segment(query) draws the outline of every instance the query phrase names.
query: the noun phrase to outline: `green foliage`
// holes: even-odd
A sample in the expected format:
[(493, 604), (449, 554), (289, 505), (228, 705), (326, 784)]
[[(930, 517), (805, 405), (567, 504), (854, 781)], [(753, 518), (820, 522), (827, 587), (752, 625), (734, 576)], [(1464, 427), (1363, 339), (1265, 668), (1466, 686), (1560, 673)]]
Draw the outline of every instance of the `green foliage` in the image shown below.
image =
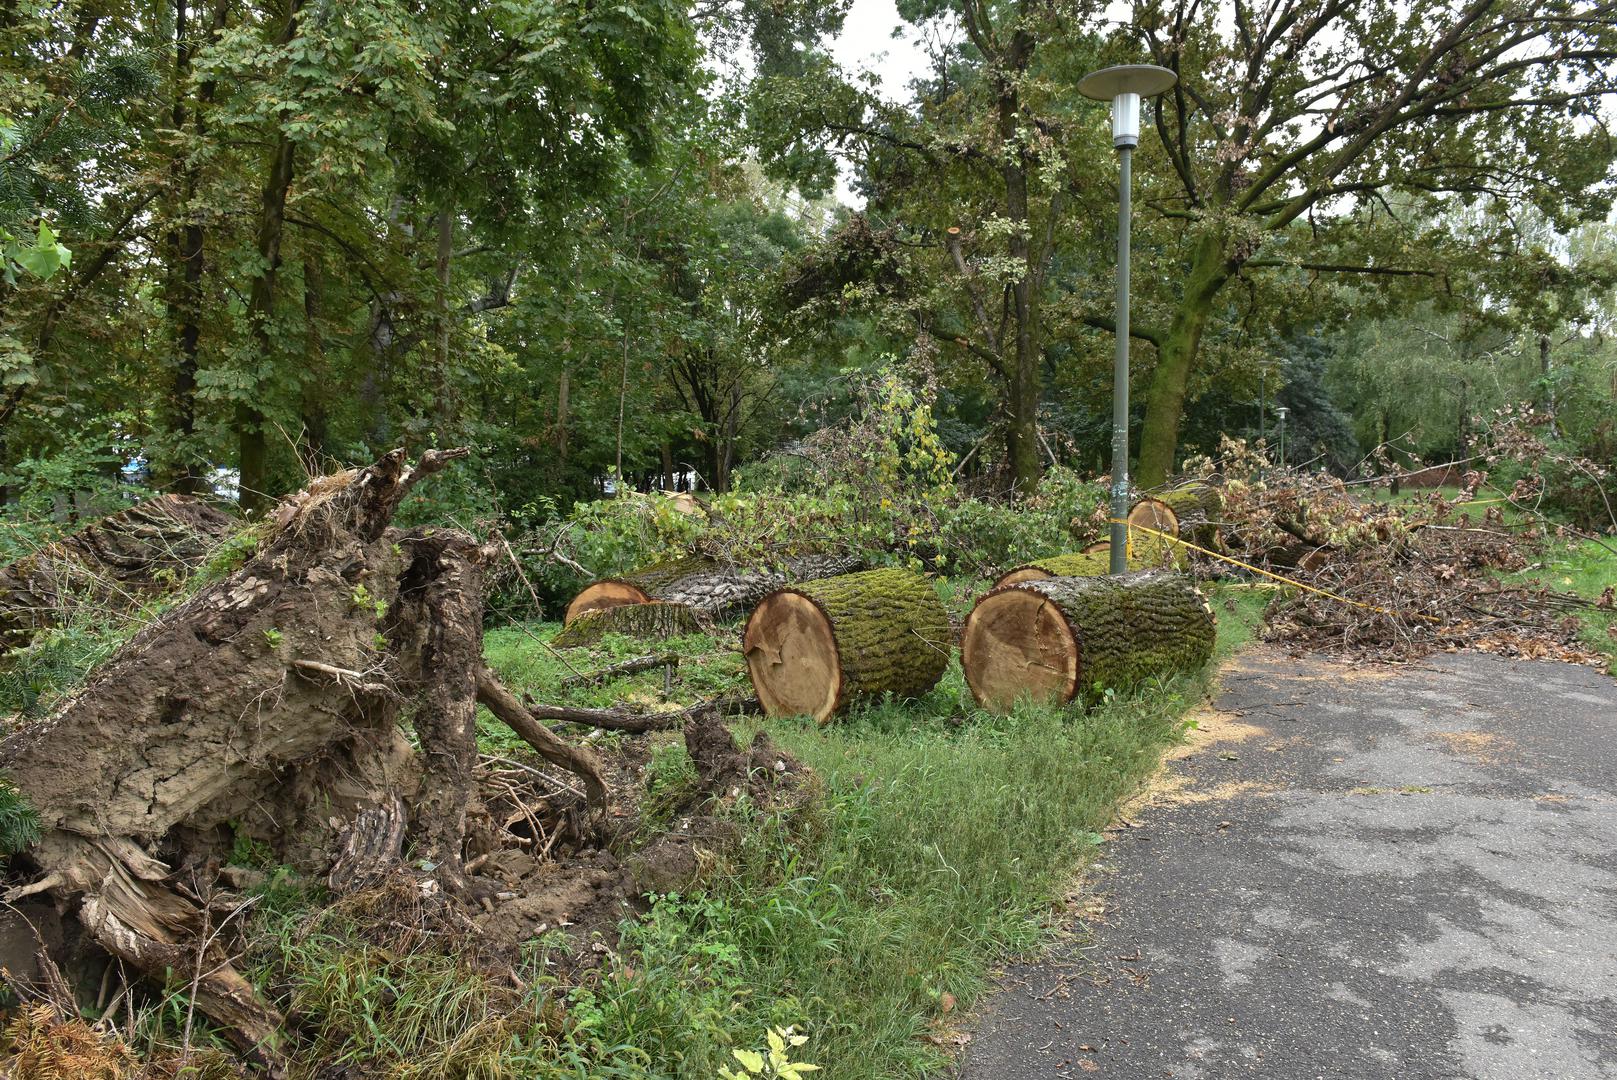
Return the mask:
[[(44, 220), (40, 220), (32, 239), (20, 239), (0, 225), (0, 280), (9, 285), (16, 285), (18, 272), (29, 274), (41, 280), (48, 280), (59, 271), (67, 269), (71, 264), (72, 252), (60, 242), (56, 234)], [(7, 150), (5, 135), (6, 127), (4, 119), (0, 117), (0, 154)]]
[(38, 632), (27, 645), (10, 651), (0, 663), (0, 712), (21, 714), (28, 717), (40, 716), (80, 685), (94, 668), (107, 659), (137, 631), (143, 619), (139, 616), (111, 621), (92, 612), (80, 611), (65, 624)]
[(0, 773), (0, 858), (7, 858), (25, 850), (37, 842), (41, 834), (39, 817), (36, 810), (26, 797), (6, 775)]
[(799, 1080), (803, 1076), (819, 1070), (820, 1066), (790, 1060), (791, 1053), (809, 1041), (807, 1036), (799, 1034), (791, 1027), (771, 1028), (766, 1034), (766, 1045), (763, 1051), (736, 1049), (731, 1054), (741, 1066), (739, 1070), (728, 1067), (721, 1068), (719, 1074), (720, 1080), (746, 1080), (752, 1076), (765, 1080)]

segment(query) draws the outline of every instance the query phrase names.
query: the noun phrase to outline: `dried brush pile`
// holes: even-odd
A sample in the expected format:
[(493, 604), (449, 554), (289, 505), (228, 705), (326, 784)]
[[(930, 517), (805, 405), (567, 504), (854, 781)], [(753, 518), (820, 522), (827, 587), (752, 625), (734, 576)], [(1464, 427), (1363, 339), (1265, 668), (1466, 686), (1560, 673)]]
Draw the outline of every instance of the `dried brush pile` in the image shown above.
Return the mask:
[(1200, 462), (1199, 473), (1224, 488), (1216, 551), (1225, 558), (1196, 555), (1199, 573), (1274, 581), (1253, 569), (1284, 577), (1297, 585), (1276, 584), (1276, 595), (1265, 613), (1266, 638), (1302, 648), (1327, 650), (1386, 660), (1408, 660), (1436, 651), (1465, 648), (1507, 655), (1604, 665), (1605, 659), (1580, 642), (1580, 611), (1611, 604), (1610, 594), (1595, 602), (1537, 584), (1507, 584), (1499, 575), (1530, 568), (1543, 554), (1546, 539), (1557, 530), (1541, 520), (1510, 513), (1510, 499), (1478, 498), (1481, 473), (1467, 473), (1463, 492), (1452, 500), (1436, 490), (1399, 502), (1378, 502), (1369, 483), (1350, 484), (1332, 476), (1270, 466), (1243, 444), (1227, 441), (1218, 462)]

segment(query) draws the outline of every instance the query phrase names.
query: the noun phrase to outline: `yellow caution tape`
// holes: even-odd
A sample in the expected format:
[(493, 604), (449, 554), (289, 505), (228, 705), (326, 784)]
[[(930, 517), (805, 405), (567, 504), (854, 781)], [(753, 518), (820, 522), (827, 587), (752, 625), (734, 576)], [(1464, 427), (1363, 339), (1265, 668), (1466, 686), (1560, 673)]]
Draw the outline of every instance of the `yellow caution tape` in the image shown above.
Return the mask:
[(1121, 524), (1130, 529), (1143, 531), (1164, 540), (1185, 547), (1283, 583), (1339, 602), (1395, 617), (1412, 617), (1436, 623), (1443, 622), (1439, 618), (1419, 613), (1394, 611), (1345, 597), (1266, 570), (1226, 555), (1211, 551), (1178, 537), (1141, 525), (1118, 519), (1108, 519), (1111, 524)]

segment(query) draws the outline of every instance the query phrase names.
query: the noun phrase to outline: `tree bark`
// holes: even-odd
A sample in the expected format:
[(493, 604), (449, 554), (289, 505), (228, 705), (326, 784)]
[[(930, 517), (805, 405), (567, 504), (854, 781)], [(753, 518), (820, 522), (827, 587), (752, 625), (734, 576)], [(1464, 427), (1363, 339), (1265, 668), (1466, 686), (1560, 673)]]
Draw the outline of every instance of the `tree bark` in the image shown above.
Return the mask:
[(1109, 548), (1104, 550), (1059, 555), (1038, 560), (1012, 568), (997, 579), (994, 585), (995, 589), (1025, 581), (1042, 580), (1054, 577), (1107, 575), (1110, 571)]
[[(274, 345), (270, 329), (275, 303), (277, 278), (287, 199), (294, 177), (296, 147), (283, 130), (278, 131), (261, 200), (256, 246), (261, 266), (250, 290), (247, 315), (258, 362), (268, 364), (274, 359)], [(238, 399), (235, 420), (239, 449), (239, 505), (245, 517), (259, 517), (269, 504), (268, 459), (268, 436), (261, 396), (266, 388), (255, 385), (251, 398)], [(301, 0), (289, 0), (286, 22), (278, 40), (284, 46), (296, 37)]]
[(1162, 342), (1149, 390), (1136, 477), (1139, 487), (1148, 488), (1164, 484), (1173, 473), (1178, 445), (1178, 436), (1189, 382), (1203, 333), (1220, 290), (1235, 268), (1224, 255), (1222, 240), (1214, 233), (1204, 233), (1197, 242), (1191, 272), (1170, 326)]

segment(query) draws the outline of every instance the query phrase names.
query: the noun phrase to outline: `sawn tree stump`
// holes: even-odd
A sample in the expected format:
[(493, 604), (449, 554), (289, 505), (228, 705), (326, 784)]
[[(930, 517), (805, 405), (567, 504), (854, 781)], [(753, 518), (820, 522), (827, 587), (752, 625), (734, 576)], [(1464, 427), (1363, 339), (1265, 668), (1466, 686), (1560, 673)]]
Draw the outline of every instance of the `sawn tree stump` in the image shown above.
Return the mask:
[(1063, 704), (1095, 694), (1098, 688), (1126, 689), (1157, 675), (1196, 670), (1212, 656), (1215, 617), (1206, 599), (1188, 576), (1156, 569), (1118, 576), (1064, 577), (1025, 581), (992, 591), (978, 601), (962, 630), (962, 667), (976, 700), (985, 708), (1003, 712), (1024, 696), (1036, 702)]
[(822, 723), (859, 697), (887, 692), (906, 697), (922, 695), (936, 685), (946, 670), (951, 648), (951, 631), (947, 615), (931, 584), (922, 576), (899, 569), (882, 569), (823, 579), (777, 590), (762, 600), (747, 621), (742, 640), (750, 678), (764, 710), (770, 715), (810, 715)]

